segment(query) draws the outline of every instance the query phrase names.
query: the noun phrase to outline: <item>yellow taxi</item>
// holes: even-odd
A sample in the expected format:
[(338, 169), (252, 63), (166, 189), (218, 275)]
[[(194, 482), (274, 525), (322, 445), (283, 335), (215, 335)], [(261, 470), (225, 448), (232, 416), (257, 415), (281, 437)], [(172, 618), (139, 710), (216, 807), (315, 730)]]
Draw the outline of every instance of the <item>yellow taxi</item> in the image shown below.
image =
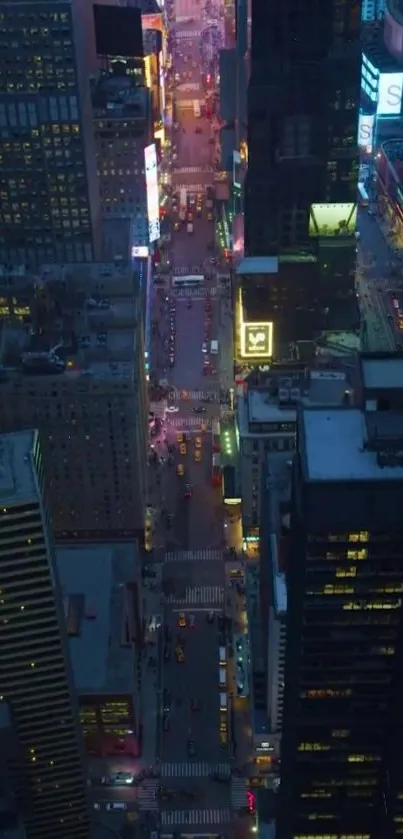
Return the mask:
[(181, 612), (178, 616), (177, 624), (179, 628), (186, 628), (187, 623), (186, 621), (186, 617), (185, 613)]
[(179, 232), (181, 228), (180, 222), (176, 221), (174, 224), (174, 232)]
[(207, 211), (207, 219), (208, 221), (212, 221), (213, 219), (213, 214), (210, 210), (208, 213)]
[(180, 454), (182, 455), (186, 455), (187, 452), (187, 448), (185, 443), (181, 443), (180, 446)]
[(200, 437), (196, 437), (195, 440), (195, 448), (197, 449), (201, 449), (202, 447), (202, 441)]
[(175, 649), (175, 653), (176, 659), (178, 663), (183, 663), (185, 660), (185, 656), (183, 648), (181, 646), (177, 646)]
[(204, 420), (201, 425), (201, 432), (204, 433), (207, 431), (207, 424)]
[(184, 468), (183, 464), (178, 464), (176, 470), (178, 476), (183, 476), (184, 474)]
[(196, 449), (194, 453), (194, 458), (195, 462), (200, 463), (202, 458), (202, 455), (201, 450)]
[(178, 443), (182, 443), (184, 438), (182, 432), (179, 432), (177, 435), (177, 441)]

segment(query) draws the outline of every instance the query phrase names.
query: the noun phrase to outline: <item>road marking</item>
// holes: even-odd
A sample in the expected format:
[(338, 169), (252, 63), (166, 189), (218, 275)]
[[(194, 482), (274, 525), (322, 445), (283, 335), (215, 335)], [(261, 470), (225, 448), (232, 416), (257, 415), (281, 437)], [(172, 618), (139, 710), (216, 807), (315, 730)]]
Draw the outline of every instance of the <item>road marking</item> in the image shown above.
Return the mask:
[(165, 562), (168, 563), (204, 561), (223, 561), (223, 552), (222, 550), (209, 548), (195, 550), (169, 552), (165, 554)]
[(231, 820), (231, 814), (229, 808), (207, 808), (205, 809), (179, 810), (167, 811), (162, 811), (160, 815), (162, 825), (172, 825), (201, 824), (208, 825), (229, 823)]
[(247, 782), (245, 778), (239, 777), (233, 777), (231, 785), (231, 805), (234, 810), (239, 810), (247, 806)]
[(163, 762), (161, 765), (161, 777), (207, 777), (214, 773), (218, 773), (223, 776), (230, 777), (231, 773), (231, 765), (227, 762), (210, 763), (208, 762)]
[(225, 593), (223, 587), (215, 585), (204, 585), (200, 586), (187, 586), (183, 598), (176, 595), (168, 595), (164, 597), (164, 602), (167, 604), (180, 605), (195, 605), (193, 606), (212, 604), (218, 603), (222, 604), (224, 601)]

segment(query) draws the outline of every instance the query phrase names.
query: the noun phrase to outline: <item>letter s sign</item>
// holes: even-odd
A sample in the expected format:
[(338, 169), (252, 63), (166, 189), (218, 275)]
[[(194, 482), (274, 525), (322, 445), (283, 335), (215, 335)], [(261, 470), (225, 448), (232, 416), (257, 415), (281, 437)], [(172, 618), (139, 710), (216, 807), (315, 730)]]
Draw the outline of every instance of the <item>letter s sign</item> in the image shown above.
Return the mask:
[(400, 115), (401, 111), (403, 87), (403, 73), (385, 73), (380, 75), (379, 79), (377, 116), (387, 116)]
[(373, 136), (375, 119), (375, 115), (367, 115), (359, 114), (358, 131), (358, 146), (369, 154), (372, 152), (373, 142)]

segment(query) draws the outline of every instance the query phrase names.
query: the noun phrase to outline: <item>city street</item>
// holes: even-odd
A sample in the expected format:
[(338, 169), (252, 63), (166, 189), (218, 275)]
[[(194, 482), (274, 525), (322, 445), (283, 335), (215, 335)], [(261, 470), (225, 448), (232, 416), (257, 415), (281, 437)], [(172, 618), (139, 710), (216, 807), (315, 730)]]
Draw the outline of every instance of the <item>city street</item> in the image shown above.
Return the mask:
[[(196, 288), (166, 286), (157, 296), (153, 316), (158, 343), (156, 378), (164, 380), (167, 393), (162, 428), (153, 445), (161, 465), (157, 464), (160, 514), (154, 537), (154, 562), (162, 562), (161, 635), (161, 668), (158, 681), (161, 708), (158, 762), (160, 785), (157, 797), (160, 809), (160, 827), (163, 837), (177, 832), (195, 835), (229, 832), (235, 815), (232, 804), (234, 762), (230, 762), (230, 717), (226, 667), (219, 669), (219, 649), (223, 642), (223, 621), (226, 599), (225, 559), (221, 489), (212, 485), (212, 420), (219, 417), (224, 388), (232, 385), (230, 339), (232, 328), (227, 296), (217, 285), (213, 218), (209, 219), (205, 204), (206, 187), (212, 185), (214, 158), (211, 121), (195, 113), (194, 99), (204, 106), (200, 52), (201, 17), (198, 4), (187, 0), (186, 9), (193, 21), (175, 26), (176, 45), (173, 49), (173, 70), (176, 76), (171, 178), (173, 195), (185, 189), (203, 208), (194, 215), (192, 234), (184, 223), (172, 231), (169, 256), (172, 277), (188, 274), (204, 275), (204, 282)], [(219, 343), (218, 355), (211, 354), (211, 340)], [(221, 355), (221, 337), (226, 343)], [(172, 214), (173, 227), (178, 215)]]

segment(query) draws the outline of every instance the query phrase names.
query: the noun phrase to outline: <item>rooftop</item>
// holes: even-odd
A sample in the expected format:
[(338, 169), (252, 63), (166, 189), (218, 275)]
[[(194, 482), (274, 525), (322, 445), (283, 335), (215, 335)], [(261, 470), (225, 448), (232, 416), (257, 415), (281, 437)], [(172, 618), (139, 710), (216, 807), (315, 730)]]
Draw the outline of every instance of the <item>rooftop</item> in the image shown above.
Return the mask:
[(379, 425), (378, 435), (385, 417), (388, 421), (388, 414), (369, 414), (372, 423), (368, 424), (366, 414), (358, 409), (352, 408), (321, 409), (304, 407), (301, 412), (301, 432), (303, 456), (303, 465), (308, 481), (403, 481), (403, 460), (397, 456), (394, 462), (383, 459), (379, 451), (374, 448), (375, 439), (371, 434), (371, 426), (376, 417)]
[(91, 93), (92, 99), (93, 113), (96, 118), (102, 118), (106, 117), (110, 120), (121, 118), (144, 121), (148, 115), (149, 93), (147, 89), (143, 84), (135, 85), (133, 76), (127, 75), (102, 74), (93, 86)]
[(57, 562), (69, 640), (70, 653), (77, 691), (81, 694), (124, 692), (133, 691), (133, 651), (126, 639), (126, 631), (128, 584), (133, 583), (137, 547), (133, 544), (111, 545), (97, 544), (57, 548)]
[(340, 371), (314, 371), (281, 374), (271, 373), (266, 377), (264, 386), (254, 387), (249, 387), (245, 396), (238, 397), (238, 417), (240, 436), (261, 435), (286, 432), (285, 428), (275, 428), (276, 423), (296, 423), (298, 404), (302, 401), (306, 404), (342, 405), (345, 401), (348, 388), (348, 381), (345, 373)]
[(0, 434), (0, 496), (2, 506), (14, 505), (38, 496), (36, 480), (32, 462), (32, 457), (37, 435), (35, 431), (22, 431), (9, 434)]
[(136, 276), (131, 261), (117, 257), (113, 262), (43, 266), (38, 275), (28, 275), (14, 271), (15, 266), (10, 266), (12, 273), (4, 273), (0, 285), (3, 298), (1, 329), (1, 382), (17, 375), (57, 375), (131, 379), (133, 374), (133, 348), (135, 343), (138, 299), (136, 295)]
[(370, 390), (392, 390), (396, 389), (403, 390), (403, 357), (393, 357), (388, 354), (383, 357), (368, 357), (363, 356), (361, 362), (361, 371), (364, 388)]
[(236, 273), (241, 275), (252, 274), (274, 274), (278, 273), (278, 257), (269, 256), (267, 257), (246, 257), (242, 259), (237, 268)]

